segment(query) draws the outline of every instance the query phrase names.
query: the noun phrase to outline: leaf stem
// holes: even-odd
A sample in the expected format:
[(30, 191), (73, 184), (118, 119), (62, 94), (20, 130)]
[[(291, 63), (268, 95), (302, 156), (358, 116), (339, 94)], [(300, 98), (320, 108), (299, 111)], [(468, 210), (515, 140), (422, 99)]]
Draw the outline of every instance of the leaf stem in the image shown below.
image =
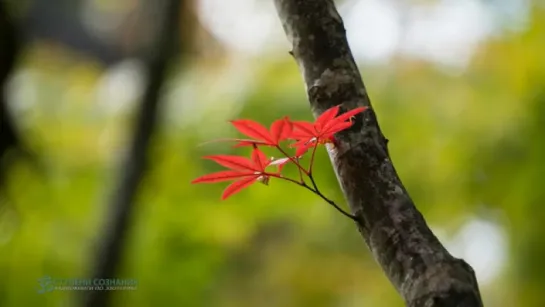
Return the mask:
[(308, 177), (309, 173), (297, 160), (299, 159), (295, 159), (292, 157), (287, 153), (278, 145), (276, 145), (276, 148), (296, 165), (298, 168), (301, 181), (301, 182), (305, 182), (303, 181), (302, 172), (304, 172)]
[(272, 177), (277, 178), (291, 182), (296, 184), (300, 186), (307, 185), (303, 182), (299, 182), (295, 180), (288, 177), (284, 177), (284, 176), (278, 174), (268, 173), (264, 172), (263, 175)]
[(317, 140), (312, 152), (310, 162), (308, 176), (311, 177), (312, 173), (313, 166), (315, 155), (318, 145), (318, 140)]

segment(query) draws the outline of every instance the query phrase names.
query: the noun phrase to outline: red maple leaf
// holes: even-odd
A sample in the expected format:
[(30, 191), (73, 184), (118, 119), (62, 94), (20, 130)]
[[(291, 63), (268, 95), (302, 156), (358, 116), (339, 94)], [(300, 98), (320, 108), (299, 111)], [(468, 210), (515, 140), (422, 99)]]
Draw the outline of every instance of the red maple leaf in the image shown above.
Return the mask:
[[(287, 163), (283, 161), (277, 162), (268, 159), (264, 153), (255, 147), (252, 152), (251, 159), (245, 157), (230, 155), (215, 155), (202, 157), (206, 159), (212, 160), (221, 165), (230, 169), (202, 176), (192, 181), (193, 184), (198, 183), (212, 183), (235, 180), (223, 191), (222, 200), (223, 200), (258, 181), (267, 184), (270, 176), (279, 176), (280, 166)], [(272, 164), (279, 165), (279, 169), (277, 173), (266, 172), (266, 168)]]
[(293, 129), (292, 123), (287, 116), (283, 118), (275, 121), (271, 125), (270, 130), (269, 130), (261, 124), (251, 120), (246, 119), (230, 121), (237, 130), (249, 137), (253, 140), (240, 140), (236, 147), (255, 145), (278, 146), (280, 142), (287, 139), (291, 136)]
[(325, 111), (318, 117), (314, 123), (302, 121), (293, 122), (294, 130), (290, 137), (298, 141), (290, 146), (297, 147), (296, 156), (301, 156), (311, 148), (320, 144), (333, 143), (333, 135), (352, 126), (353, 123), (351, 119), (354, 116), (366, 110), (368, 107), (359, 107), (337, 116), (341, 105), (337, 105)]

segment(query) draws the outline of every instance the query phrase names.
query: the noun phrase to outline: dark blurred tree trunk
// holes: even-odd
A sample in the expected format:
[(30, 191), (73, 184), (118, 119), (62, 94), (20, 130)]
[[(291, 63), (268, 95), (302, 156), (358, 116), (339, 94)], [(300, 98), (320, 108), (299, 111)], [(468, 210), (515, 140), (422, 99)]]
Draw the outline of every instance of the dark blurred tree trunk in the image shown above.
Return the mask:
[[(356, 118), (352, 128), (337, 135), (339, 145), (329, 153), (342, 189), (354, 215), (358, 218), (357, 226), (370, 250), (408, 306), (444, 307), (448, 306), (469, 307), (483, 306), (474, 270), (465, 262), (450, 255), (431, 231), (402, 184), (389, 157), (387, 141), (380, 130), (375, 112), (371, 109)], [(305, 82), (308, 97), (315, 117), (334, 105), (342, 104), (343, 111), (362, 106), (372, 106), (348, 45), (342, 20), (338, 13), (332, 0), (274, 0), (285, 31), (293, 47), (292, 53), (299, 66)]]
[[(14, 148), (18, 145), (19, 141), (13, 120), (9, 112), (6, 99), (6, 84), (15, 65), (19, 48), (18, 38), (15, 26), (6, 9), (4, 1), (0, 1), (0, 159), (3, 159), (10, 148)], [(4, 172), (5, 162), (0, 165), (0, 181)]]
[[(115, 278), (122, 258), (122, 253), (126, 240), (131, 218), (134, 210), (134, 203), (140, 182), (147, 167), (147, 155), (150, 142), (156, 126), (161, 89), (165, 79), (169, 61), (172, 57), (173, 51), (176, 47), (174, 43), (178, 41), (179, 18), (184, 0), (169, 0), (160, 2), (162, 7), (159, 30), (154, 48), (150, 48), (150, 54), (148, 60), (148, 82), (141, 103), (136, 121), (132, 143), (125, 162), (121, 169), (123, 173), (119, 184), (112, 196), (107, 214), (107, 223), (104, 228), (103, 238), (100, 248), (93, 278)], [(85, 305), (89, 307), (105, 307), (110, 305), (110, 291), (92, 291), (86, 298)]]

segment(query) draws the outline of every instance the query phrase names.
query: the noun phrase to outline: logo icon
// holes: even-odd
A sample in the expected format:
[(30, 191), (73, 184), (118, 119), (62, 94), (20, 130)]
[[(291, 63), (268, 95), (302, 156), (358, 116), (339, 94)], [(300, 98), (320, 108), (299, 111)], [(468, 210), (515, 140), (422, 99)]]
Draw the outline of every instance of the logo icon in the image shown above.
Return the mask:
[(38, 289), (38, 293), (41, 294), (49, 292), (52, 292), (55, 288), (54, 283), (51, 277), (49, 276), (45, 276), (43, 277), (38, 279), (38, 284), (39, 282), (40, 288)]

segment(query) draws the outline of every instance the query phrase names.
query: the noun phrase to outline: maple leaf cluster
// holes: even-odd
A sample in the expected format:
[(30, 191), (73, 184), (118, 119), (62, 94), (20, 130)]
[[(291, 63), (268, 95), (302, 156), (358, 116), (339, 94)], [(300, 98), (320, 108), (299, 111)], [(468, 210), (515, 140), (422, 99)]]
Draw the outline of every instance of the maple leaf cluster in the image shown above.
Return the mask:
[[(243, 147), (252, 146), (251, 157), (231, 155), (215, 155), (207, 156), (203, 158), (211, 160), (228, 169), (199, 177), (191, 183), (214, 183), (226, 181), (234, 181), (223, 191), (222, 200), (257, 182), (268, 184), (271, 177), (286, 180), (302, 186), (325, 198), (318, 190), (312, 177), (312, 169), (316, 147), (327, 143), (335, 144), (334, 135), (352, 126), (354, 116), (366, 110), (368, 107), (359, 107), (339, 115), (340, 105), (331, 108), (322, 113), (314, 123), (303, 121), (292, 121), (287, 117), (274, 121), (269, 129), (257, 122), (245, 119), (231, 121), (235, 129), (251, 139), (227, 139), (225, 140), (238, 142), (234, 147)], [(297, 166), (300, 177), (299, 181), (283, 176), (281, 172), (284, 166), (290, 162)], [(259, 146), (275, 147), (285, 156), (279, 159), (269, 158), (260, 150)], [(300, 165), (300, 159), (312, 149), (310, 164), (308, 169)], [(284, 141), (293, 141), (289, 146), (295, 149), (295, 155), (289, 155), (279, 144)], [(303, 178), (303, 174), (311, 179), (314, 189), (306, 184)], [(267, 170), (274, 166), (276, 170)]]

